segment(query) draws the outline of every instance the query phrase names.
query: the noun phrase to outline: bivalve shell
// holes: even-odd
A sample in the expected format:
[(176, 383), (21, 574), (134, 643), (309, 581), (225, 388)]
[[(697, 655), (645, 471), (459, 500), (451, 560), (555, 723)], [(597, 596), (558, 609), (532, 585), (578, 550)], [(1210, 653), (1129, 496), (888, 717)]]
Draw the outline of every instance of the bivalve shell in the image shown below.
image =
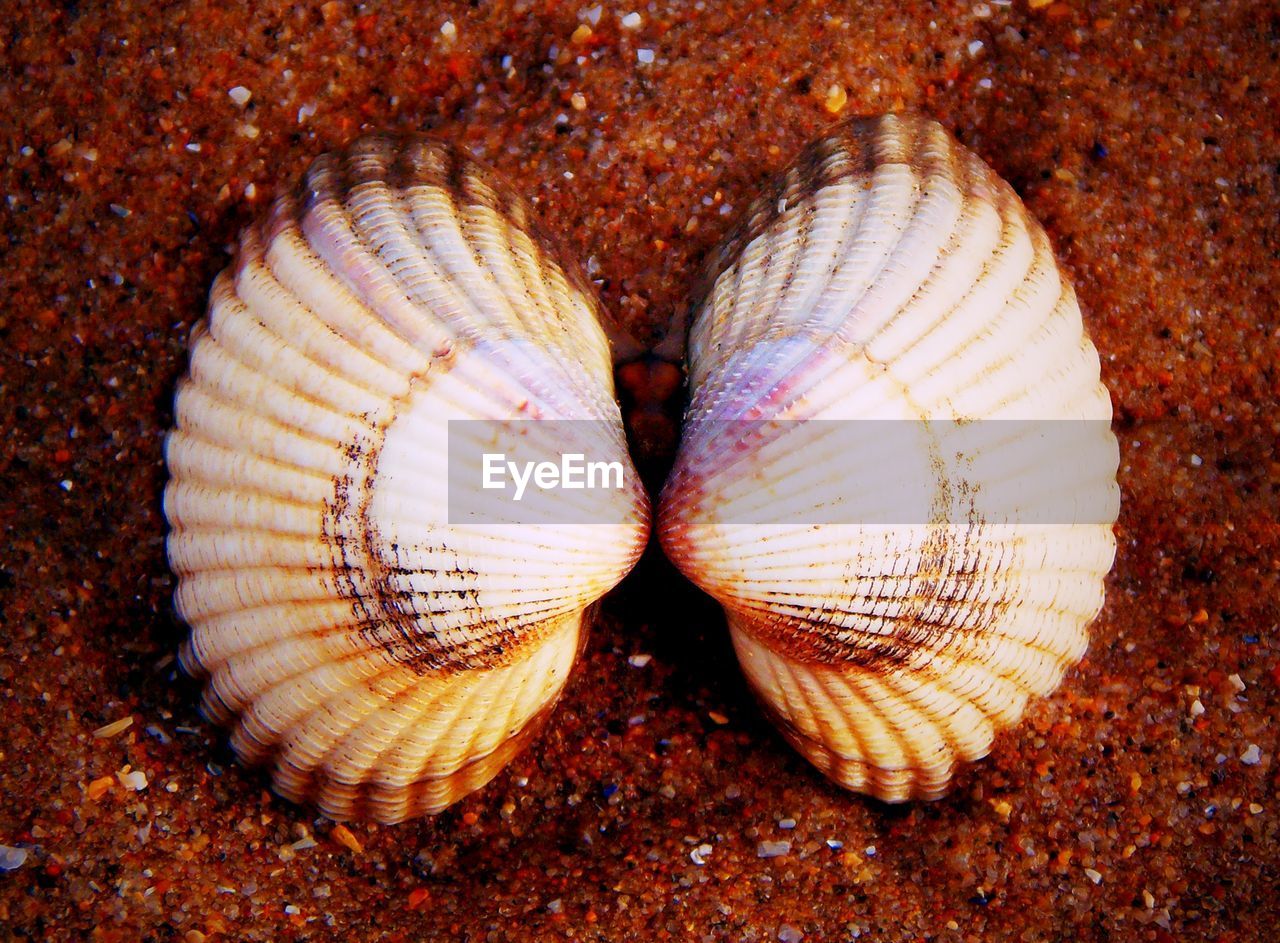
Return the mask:
[(1111, 405), (1072, 288), (1060, 272), (1046, 235), (1008, 185), (935, 122), (911, 116), (845, 122), (809, 147), (752, 208), (712, 263), (707, 292), (693, 315), (689, 347), (690, 401), (680, 453), (662, 496), (659, 521), (662, 544), (679, 568), (724, 606), (738, 657), (756, 693), (790, 742), (836, 783), (891, 801), (943, 795), (958, 764), (985, 756), (997, 731), (1018, 721), (1030, 696), (1049, 694), (1084, 653), (1115, 550), (1117, 444), (1110, 430)]
[[(266, 219), (242, 233), (236, 262), (213, 285), (207, 319), (193, 331), (189, 373), (177, 393), (175, 428), (167, 439), (169, 559), (179, 579), (175, 605), (192, 630), (181, 664), (208, 680), (202, 707), (209, 717), (235, 726), (231, 743), (244, 762), (272, 764), (276, 791), (342, 819), (366, 815), (388, 823), (439, 810), (492, 778), (529, 738), (562, 690), (582, 641), (584, 614), (635, 563), (647, 539), (648, 501), (631, 467), (613, 387), (611, 358), (591, 288), (538, 231), (526, 204), (489, 171), (446, 145), (422, 137), (369, 136), (315, 161), (295, 193), (279, 198)], [(566, 508), (543, 504), (543, 523), (450, 517), (450, 431), (458, 420), (475, 420), (472, 431), (531, 420), (562, 420), (531, 426), (628, 468), (621, 489), (561, 492)]]

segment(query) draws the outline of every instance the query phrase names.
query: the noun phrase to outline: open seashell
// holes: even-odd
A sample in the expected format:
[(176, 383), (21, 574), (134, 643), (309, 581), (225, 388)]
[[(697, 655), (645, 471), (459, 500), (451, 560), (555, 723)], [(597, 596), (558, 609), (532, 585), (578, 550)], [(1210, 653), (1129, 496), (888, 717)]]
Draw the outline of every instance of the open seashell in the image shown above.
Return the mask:
[[(333, 818), (369, 816), (388, 823), (439, 810), (491, 779), (525, 743), (558, 696), (580, 649), (586, 610), (630, 570), (648, 539), (648, 502), (629, 461), (613, 384), (610, 352), (591, 289), (535, 229), (526, 204), (476, 162), (430, 139), (371, 136), (314, 162), (295, 194), (279, 198), (266, 219), (242, 233), (237, 261), (214, 282), (206, 320), (192, 334), (189, 376), (181, 383), (166, 451), (171, 477), (165, 494), (170, 564), (179, 578), (176, 607), (193, 631), (181, 654), (185, 669), (208, 678), (202, 707), (210, 718), (233, 724), (232, 745), (244, 762), (271, 762), (276, 790), (294, 801), (313, 800)], [(518, 434), (623, 463), (627, 471), (623, 488), (556, 492), (542, 505), (542, 522), (450, 517), (451, 420), (478, 420), (463, 429), (489, 431), (529, 419)]]
[(892, 801), (943, 795), (958, 763), (985, 756), (997, 731), (1018, 721), (1030, 696), (1048, 694), (1083, 654), (1114, 555), (1118, 453), (1096, 351), (1085, 335), (1073, 290), (1060, 272), (1045, 234), (1007, 184), (933, 120), (892, 116), (843, 123), (808, 148), (752, 208), (711, 265), (708, 291), (693, 315), (689, 346), (690, 397), (679, 455), (660, 502), (661, 543), (679, 568), (724, 606), (737, 655), (754, 690), (791, 743), (836, 783)]

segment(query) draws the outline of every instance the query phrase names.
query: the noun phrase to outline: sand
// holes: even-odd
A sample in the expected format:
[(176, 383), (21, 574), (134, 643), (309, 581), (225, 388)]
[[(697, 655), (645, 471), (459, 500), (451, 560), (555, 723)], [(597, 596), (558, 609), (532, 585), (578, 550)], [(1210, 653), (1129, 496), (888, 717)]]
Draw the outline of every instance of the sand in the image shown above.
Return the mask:
[[(0, 280), (1, 485), (0, 936), (44, 940), (1042, 940), (1269, 941), (1280, 924), (1277, 524), (1280, 267), (1280, 12), (1266, 2), (1134, 7), (1032, 0), (967, 4), (676, 2), (614, 7), (542, 3), (421, 4), (116, 3), (7, 4), (0, 64), (4, 270)], [(655, 336), (681, 311), (703, 258), (764, 180), (836, 116), (909, 109), (937, 117), (1011, 181), (1046, 227), (1075, 283), (1115, 406), (1123, 493), (1118, 555), (1087, 659), (940, 802), (891, 808), (832, 787), (791, 751), (763, 718), (738, 675), (718, 610), (653, 558), (608, 600), (566, 695), (541, 738), (488, 787), (436, 818), (389, 828), (335, 824), (269, 795), (264, 773), (236, 766), (221, 734), (197, 716), (198, 685), (180, 675), (159, 497), (165, 478), (161, 448), (188, 335), (236, 232), (317, 154), (368, 128), (427, 129), (469, 147), (522, 188), (599, 284), (606, 308), (641, 335)]]

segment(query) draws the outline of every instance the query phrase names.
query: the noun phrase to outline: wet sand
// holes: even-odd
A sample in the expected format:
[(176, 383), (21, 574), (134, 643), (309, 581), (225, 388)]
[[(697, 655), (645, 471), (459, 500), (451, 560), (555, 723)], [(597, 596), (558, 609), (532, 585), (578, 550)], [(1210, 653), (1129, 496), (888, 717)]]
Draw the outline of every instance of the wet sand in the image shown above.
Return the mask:
[[(4, 938), (66, 940), (421, 940), (1272, 940), (1280, 923), (1277, 776), (1280, 727), (1278, 440), (1280, 381), (1280, 11), (1250, 2), (1139, 8), (1078, 3), (862, 4), (658, 3), (614, 8), (537, 3), (297, 6), (261, 3), (11, 5), (5, 18), (0, 88), (5, 266), (0, 281), (1, 646), (0, 845), (0, 924)], [(269, 795), (264, 773), (235, 766), (222, 734), (197, 716), (198, 686), (175, 669), (180, 640), (163, 551), (161, 444), (189, 333), (235, 233), (319, 153), (368, 128), (426, 129), (466, 145), (517, 183), (598, 282), (606, 308), (643, 336), (656, 336), (683, 306), (704, 257), (764, 180), (836, 116), (909, 109), (935, 116), (1011, 181), (1047, 229), (1074, 280), (1116, 409), (1123, 495), (1116, 562), (1087, 659), (940, 802), (890, 808), (827, 784), (770, 729), (739, 677), (718, 610), (652, 558), (610, 598), (563, 700), (540, 739), (489, 786), (438, 817), (391, 828), (333, 823)]]

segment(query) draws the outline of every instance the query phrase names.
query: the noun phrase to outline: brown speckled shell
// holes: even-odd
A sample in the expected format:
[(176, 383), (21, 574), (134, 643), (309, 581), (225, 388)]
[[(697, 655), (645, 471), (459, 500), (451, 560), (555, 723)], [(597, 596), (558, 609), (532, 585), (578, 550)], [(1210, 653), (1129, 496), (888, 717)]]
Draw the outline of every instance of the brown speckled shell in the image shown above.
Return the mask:
[[(1117, 448), (1109, 427), (1111, 405), (1071, 287), (1059, 270), (1046, 236), (1006, 182), (932, 120), (890, 116), (842, 123), (810, 146), (756, 203), (713, 261), (705, 297), (694, 314), (689, 345), (690, 399), (680, 454), (662, 497), (659, 522), (662, 544), (681, 570), (724, 605), (739, 659), (753, 687), (788, 739), (823, 772), (843, 785), (890, 801), (941, 796), (959, 762), (985, 756), (997, 731), (1018, 721), (1030, 696), (1048, 694), (1084, 652), (1114, 554)], [(898, 477), (920, 477), (931, 503), (928, 519), (867, 523), (859, 516), (819, 524), (818, 512), (837, 495), (858, 513), (875, 517), (877, 489)], [(815, 420), (860, 424), (864, 433), (853, 448), (825, 448), (813, 430)], [(1072, 512), (1046, 520), (1046, 501)], [(770, 516), (744, 523), (743, 507)]]
[[(213, 285), (207, 319), (193, 332), (189, 372), (176, 397), (176, 426), (167, 440), (169, 559), (179, 578), (176, 606), (193, 631), (181, 658), (188, 671), (208, 678), (203, 708), (213, 719), (233, 725), (232, 745), (243, 760), (271, 764), (277, 791), (337, 818), (369, 816), (389, 823), (440, 809), (490, 780), (524, 743), (561, 692), (580, 646), (586, 609), (631, 568), (647, 538), (648, 502), (630, 467), (612, 382), (612, 364), (592, 291), (531, 223), (528, 206), (490, 172), (452, 148), (426, 138), (371, 136), (316, 161), (294, 194), (280, 199), (265, 220), (243, 232), (236, 261)], [(628, 465), (626, 489), (595, 492), (594, 525), (466, 526), (450, 522), (446, 507), (448, 422), (455, 419), (541, 419), (582, 420), (596, 455)]]

